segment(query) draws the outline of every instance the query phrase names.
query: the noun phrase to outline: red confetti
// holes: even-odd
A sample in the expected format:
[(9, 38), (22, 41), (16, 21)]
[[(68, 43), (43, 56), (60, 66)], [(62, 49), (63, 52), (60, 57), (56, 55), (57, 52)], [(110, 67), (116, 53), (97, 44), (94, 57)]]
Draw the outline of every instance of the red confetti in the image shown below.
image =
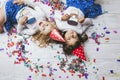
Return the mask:
[(102, 80), (105, 80), (105, 77), (103, 75)]
[(44, 77), (48, 76), (46, 74), (42, 74), (43, 78)]
[(79, 78), (81, 78), (81, 75), (78, 75)]
[(71, 70), (68, 71), (71, 73), (75, 73), (75, 71)]
[(92, 60), (95, 62), (93, 63), (96, 63), (96, 59)]
[(67, 72), (63, 69), (60, 69), (65, 73)]
[(20, 62), (15, 61), (14, 64), (20, 64)]

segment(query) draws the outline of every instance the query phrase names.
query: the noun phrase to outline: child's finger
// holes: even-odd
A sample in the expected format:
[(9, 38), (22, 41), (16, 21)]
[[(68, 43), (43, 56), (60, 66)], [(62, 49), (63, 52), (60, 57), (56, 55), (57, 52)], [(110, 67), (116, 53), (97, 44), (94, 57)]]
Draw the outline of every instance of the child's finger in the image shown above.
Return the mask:
[(26, 23), (28, 19), (28, 17), (26, 15), (23, 19), (24, 23)]
[(13, 3), (13, 4), (17, 4), (18, 2), (18, 0), (14, 0)]
[(26, 22), (28, 19), (28, 17), (26, 16), (24, 18)]

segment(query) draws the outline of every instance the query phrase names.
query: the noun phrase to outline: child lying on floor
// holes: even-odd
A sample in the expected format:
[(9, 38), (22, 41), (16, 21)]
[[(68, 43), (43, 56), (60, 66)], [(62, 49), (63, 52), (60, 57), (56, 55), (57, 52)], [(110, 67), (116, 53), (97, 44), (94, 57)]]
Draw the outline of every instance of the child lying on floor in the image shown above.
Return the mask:
[(21, 34), (28, 35), (32, 35), (36, 33), (39, 29), (38, 30), (39, 24), (40, 21), (41, 23), (41, 20), (46, 20), (47, 16), (46, 14), (45, 16), (45, 14), (41, 8), (41, 6), (45, 8), (44, 6), (45, 6), (44, 4), (40, 3), (39, 2), (40, 6), (39, 7), (37, 6), (33, 8), (31, 7), (29, 7), (25, 5), (24, 4), (20, 6), (16, 4), (15, 4), (14, 0), (10, 0), (6, 2), (7, 3), (3, 5), (0, 9), (1, 13), (0, 14), (2, 15), (0, 19), (0, 32), (3, 32), (4, 28), (5, 28), (6, 31), (10, 32), (11, 28), (15, 25), (14, 24), (18, 23), (17, 27), (15, 28), (17, 28), (17, 32)]

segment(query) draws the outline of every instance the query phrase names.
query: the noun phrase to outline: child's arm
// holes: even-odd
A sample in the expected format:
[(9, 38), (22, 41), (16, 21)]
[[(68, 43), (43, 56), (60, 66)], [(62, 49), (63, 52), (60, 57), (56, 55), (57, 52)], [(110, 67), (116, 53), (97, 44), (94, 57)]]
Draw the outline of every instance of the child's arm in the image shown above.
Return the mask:
[(16, 28), (17, 28), (17, 32), (20, 33), (21, 33), (24, 27), (25, 27), (25, 23), (26, 23), (28, 18), (29, 17), (25, 16), (19, 19), (18, 20), (18, 24)]

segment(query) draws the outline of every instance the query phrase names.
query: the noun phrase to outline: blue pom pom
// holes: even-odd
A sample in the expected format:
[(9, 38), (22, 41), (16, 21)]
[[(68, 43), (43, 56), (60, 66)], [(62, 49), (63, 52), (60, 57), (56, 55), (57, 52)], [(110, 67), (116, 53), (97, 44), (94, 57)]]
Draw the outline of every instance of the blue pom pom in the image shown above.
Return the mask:
[(30, 18), (27, 22), (27, 24), (32, 24), (37, 21), (36, 20), (33, 16), (33, 18)]

